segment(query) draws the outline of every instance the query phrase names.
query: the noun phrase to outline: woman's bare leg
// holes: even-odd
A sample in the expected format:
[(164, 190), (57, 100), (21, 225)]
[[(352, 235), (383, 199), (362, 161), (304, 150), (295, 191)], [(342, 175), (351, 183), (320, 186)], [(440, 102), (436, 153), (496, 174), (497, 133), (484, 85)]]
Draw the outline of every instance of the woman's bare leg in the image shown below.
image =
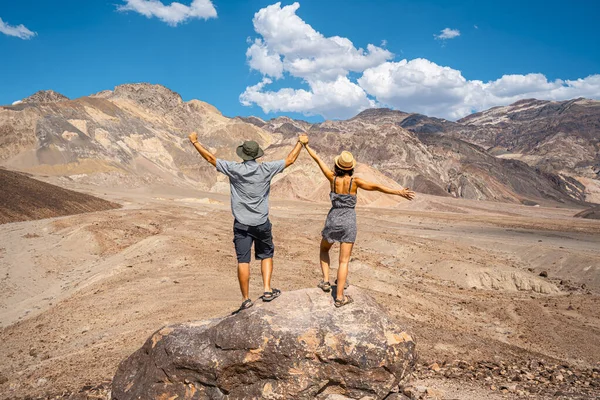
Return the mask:
[(346, 281), (348, 273), (348, 266), (352, 250), (354, 243), (341, 243), (340, 246), (339, 261), (339, 265), (337, 275), (337, 288), (336, 299), (340, 300), (344, 300), (344, 288)]
[(323, 276), (323, 282), (329, 282), (329, 272), (330, 262), (329, 251), (333, 245), (323, 238), (320, 245), (320, 263)]

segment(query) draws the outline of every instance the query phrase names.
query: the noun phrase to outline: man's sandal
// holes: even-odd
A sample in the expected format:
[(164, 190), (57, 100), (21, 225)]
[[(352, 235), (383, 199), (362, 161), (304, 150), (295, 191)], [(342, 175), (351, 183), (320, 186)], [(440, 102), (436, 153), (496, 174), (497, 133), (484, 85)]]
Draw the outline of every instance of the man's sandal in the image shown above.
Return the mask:
[(238, 311), (238, 312), (252, 307), (253, 305), (253, 303), (251, 299), (247, 299), (243, 301)]
[(329, 282), (321, 281), (318, 285), (317, 287), (321, 289), (325, 292), (327, 293), (330, 292), (331, 288), (331, 284)]
[(336, 308), (337, 308), (353, 303), (353, 299), (348, 295), (345, 295), (343, 299), (336, 299), (334, 304)]
[(265, 302), (269, 302), (273, 300), (281, 295), (281, 291), (278, 289), (273, 288), (272, 291), (263, 293), (262, 300)]

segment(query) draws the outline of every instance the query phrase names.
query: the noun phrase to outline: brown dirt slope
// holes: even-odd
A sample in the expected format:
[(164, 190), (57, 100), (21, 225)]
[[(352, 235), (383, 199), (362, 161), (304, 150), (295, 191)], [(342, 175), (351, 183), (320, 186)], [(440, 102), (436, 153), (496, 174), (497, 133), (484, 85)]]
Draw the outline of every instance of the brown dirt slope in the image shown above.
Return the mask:
[(2, 189), (0, 193), (0, 224), (12, 222), (31, 220), (75, 214), (87, 212), (108, 210), (120, 207), (118, 204), (88, 195), (65, 189), (31, 178), (21, 173), (0, 169), (0, 185)]

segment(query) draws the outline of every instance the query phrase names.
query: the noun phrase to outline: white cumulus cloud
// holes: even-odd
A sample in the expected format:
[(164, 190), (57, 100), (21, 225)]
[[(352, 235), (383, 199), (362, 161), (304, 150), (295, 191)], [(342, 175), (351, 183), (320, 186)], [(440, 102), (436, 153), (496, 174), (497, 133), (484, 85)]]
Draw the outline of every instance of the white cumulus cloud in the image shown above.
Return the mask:
[(387, 62), (375, 67), (365, 70), (358, 83), (368, 94), (375, 97), (378, 102), (403, 111), (414, 112), (451, 119), (458, 119), (471, 113), (495, 106), (510, 104), (521, 99), (532, 98), (551, 100), (563, 100), (579, 97), (600, 98), (600, 75), (592, 75), (578, 80), (559, 80), (549, 81), (543, 74), (535, 73), (523, 75), (505, 75), (493, 81), (467, 80), (460, 71), (448, 67), (440, 66), (426, 59), (416, 59), (408, 61)]
[(249, 64), (251, 68), (260, 71), (265, 75), (277, 78), (281, 78), (283, 75), (283, 63), (279, 54), (275, 53), (260, 39), (256, 39), (252, 45), (247, 50), (246, 55)]
[(190, 19), (202, 19), (217, 18), (217, 13), (215, 8), (210, 0), (193, 0), (189, 6), (176, 2), (166, 5), (162, 2), (158, 0), (125, 0), (125, 4), (118, 6), (118, 10), (123, 12), (132, 11), (139, 13), (149, 18), (155, 17), (172, 26), (175, 26)]
[(309, 82), (309, 90), (286, 88), (275, 91), (264, 91), (265, 86), (272, 83), (271, 79), (266, 77), (256, 85), (248, 87), (240, 96), (240, 100), (243, 105), (248, 106), (255, 104), (259, 105), (265, 113), (276, 112), (299, 112), (309, 115), (321, 115), (327, 118), (349, 118), (355, 115), (357, 111), (375, 107), (377, 103), (370, 99), (362, 88), (344, 76), (339, 76), (335, 81), (326, 81), (318, 80)]
[(16, 26), (12, 26), (6, 23), (0, 18), (0, 32), (6, 35), (11, 36), (17, 37), (24, 40), (28, 40), (37, 35), (37, 33), (33, 32), (27, 28), (22, 24)]
[(470, 82), (465, 79), (460, 72), (448, 67), (441, 67), (427, 59), (415, 59), (410, 61), (404, 60), (397, 62), (387, 62), (375, 67), (367, 69), (358, 80), (359, 85), (369, 94), (378, 99), (382, 103), (406, 111), (423, 113), (429, 115), (452, 117), (468, 114), (471, 108), (465, 100), (472, 92), (476, 92), (482, 84), (481, 82)]
[(266, 75), (278, 78), (284, 71), (295, 77), (328, 80), (336, 80), (338, 76), (346, 75), (350, 71), (361, 71), (369, 67), (377, 65), (386, 60), (391, 59), (393, 55), (385, 49), (369, 44), (366, 51), (361, 48), (356, 48), (349, 39), (337, 36), (327, 37), (318, 32), (295, 14), (300, 6), (297, 2), (281, 8), (281, 3), (277, 3), (259, 10), (255, 15), (253, 21), (255, 31), (263, 38), (256, 39), (247, 52), (248, 61), (251, 67)]
[[(248, 63), (251, 69), (258, 71), (265, 77), (260, 83), (248, 87), (240, 96), (240, 101), (245, 105), (258, 104), (265, 112), (288, 111), (302, 112), (310, 115), (318, 114), (331, 118), (350, 117), (357, 111), (374, 106), (375, 102), (369, 98), (363, 89), (347, 77), (350, 72), (361, 72), (368, 68), (376, 66), (392, 58), (393, 54), (384, 48), (368, 44), (366, 49), (356, 47), (349, 39), (339, 36), (325, 37), (295, 14), (300, 6), (298, 2), (282, 7), (280, 2), (258, 10), (253, 19), (254, 29), (261, 37), (254, 40), (246, 52)], [(276, 91), (268, 91), (265, 87), (272, 83), (272, 79), (280, 79), (287, 76), (300, 79), (308, 86), (308, 90), (287, 88)]]
[(439, 35), (434, 35), (435, 38), (439, 40), (443, 40), (456, 38), (456, 37), (460, 36), (460, 31), (456, 29), (444, 28)]
[[(257, 11), (253, 20), (255, 32), (260, 36), (250, 41), (246, 54), (249, 67), (263, 74), (262, 81), (248, 87), (240, 96), (241, 103), (246, 106), (258, 105), (265, 112), (299, 112), (308, 115), (320, 115), (326, 118), (348, 118), (367, 108), (378, 106), (386, 106), (405, 111), (452, 119), (457, 119), (476, 111), (507, 104), (526, 98), (561, 100), (584, 97), (600, 99), (600, 74), (573, 80), (548, 80), (543, 74), (505, 75), (491, 81), (469, 80), (458, 70), (421, 58), (410, 60), (392, 61), (394, 55), (382, 46), (368, 44), (365, 49), (356, 47), (348, 38), (337, 36), (325, 37), (297, 15), (298, 3), (282, 7), (279, 2)], [(459, 31), (446, 28), (439, 36), (446, 35), (445, 39), (459, 36)], [(289, 81), (301, 82), (304, 88), (290, 88)], [(268, 89), (277, 80), (278, 90)]]

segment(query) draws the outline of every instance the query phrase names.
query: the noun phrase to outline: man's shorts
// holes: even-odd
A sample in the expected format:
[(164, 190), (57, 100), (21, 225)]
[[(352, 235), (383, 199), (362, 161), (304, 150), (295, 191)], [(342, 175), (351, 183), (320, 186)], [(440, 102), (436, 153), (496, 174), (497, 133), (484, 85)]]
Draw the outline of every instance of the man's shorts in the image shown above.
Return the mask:
[(269, 220), (258, 226), (249, 226), (241, 223), (236, 220), (234, 223), (234, 238), (233, 240), (235, 247), (238, 263), (249, 263), (251, 259), (251, 250), (253, 242), (255, 249), (255, 258), (259, 260), (272, 258), (274, 254), (274, 247), (272, 237), (272, 226)]

